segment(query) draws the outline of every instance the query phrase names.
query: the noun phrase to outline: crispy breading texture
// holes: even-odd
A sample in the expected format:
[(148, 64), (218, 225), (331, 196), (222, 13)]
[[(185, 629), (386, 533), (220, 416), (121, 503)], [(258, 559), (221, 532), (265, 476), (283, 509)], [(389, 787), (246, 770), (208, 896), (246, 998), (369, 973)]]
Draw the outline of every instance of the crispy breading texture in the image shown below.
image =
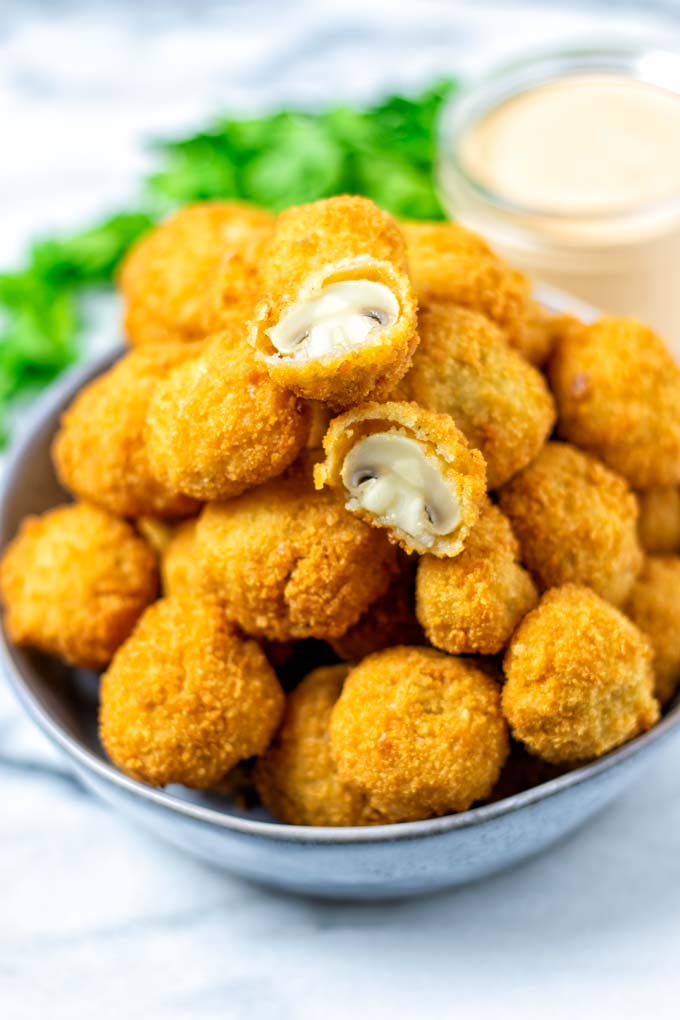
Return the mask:
[(518, 562), (519, 546), (508, 520), (496, 506), (487, 505), (468, 537), (463, 552), (455, 559), (441, 559), (425, 555), (420, 561), (417, 576), (417, 615), (429, 642), (436, 647), (452, 654), (496, 654), (503, 650), (520, 621), (538, 602), (538, 594), (530, 575)]
[(490, 489), (496, 489), (529, 463), (538, 452), (552, 429), (555, 419), (555, 406), (543, 376), (508, 345), (502, 332), (483, 314), (438, 301), (421, 307), (418, 319), (420, 343), (414, 355), (412, 367), (396, 389), (393, 399), (411, 400), (432, 411), (449, 414), (472, 445), (481, 451), (487, 464), (487, 481)]
[(568, 330), (559, 338), (549, 365), (549, 377), (558, 407), (558, 432), (564, 438), (592, 452), (627, 479), (635, 489), (680, 485), (680, 369), (662, 341), (652, 330), (631, 319), (603, 318), (592, 325)]
[(176, 525), (161, 555), (160, 566), (163, 595), (167, 596), (187, 592), (195, 594), (202, 590), (202, 576), (196, 548), (196, 534), (197, 518), (192, 518)]
[(264, 805), (280, 820), (290, 824), (320, 826), (355, 826), (380, 822), (380, 816), (368, 806), (366, 795), (342, 780), (338, 774), (330, 749), (329, 724), (332, 710), (340, 694), (349, 667), (344, 664), (318, 668), (306, 676), (299, 685), (287, 698), (283, 721), (268, 750), (257, 762), (255, 770), (255, 785)]
[(649, 640), (654, 653), (655, 693), (661, 704), (669, 703), (680, 683), (680, 556), (649, 556), (646, 560), (641, 573), (634, 585), (624, 610)]
[(531, 753), (556, 764), (594, 759), (650, 728), (659, 718), (659, 706), (653, 694), (652, 652), (646, 637), (623, 614), (586, 587), (570, 584), (546, 592), (537, 608), (528, 614), (513, 636), (503, 662), (506, 678), (502, 698), (503, 710), (515, 738), (523, 742)]
[(400, 224), (406, 243), (410, 274), (419, 301), (445, 301), (482, 313), (503, 329), (509, 342), (521, 350), (526, 321), (530, 311), (529, 284), (523, 274), (504, 263), (481, 237), (457, 223), (407, 222)]
[[(418, 339), (416, 329), (416, 302), (407, 271), (404, 240), (394, 220), (367, 198), (345, 195), (291, 208), (280, 214), (260, 266), (263, 298), (253, 317), (249, 339), (274, 381), (308, 399), (321, 401), (340, 411), (369, 398), (383, 399), (407, 370)], [(390, 289), (399, 307), (395, 321), (373, 330), (362, 344), (333, 350), (321, 357), (304, 357), (277, 351), (268, 333), (293, 309), (316, 297), (324, 287), (338, 282), (359, 280), (377, 282)]]
[[(406, 552), (448, 557), (458, 555), (484, 504), (486, 489), (486, 468), (482, 453), (468, 446), (468, 441), (449, 415), (435, 413), (408, 402), (372, 403), (353, 408), (333, 420), (324, 439), (325, 461), (314, 466), (314, 479), (317, 489), (327, 486), (341, 490), (346, 496), (348, 509), (374, 527), (385, 528), (391, 540), (399, 544)], [(367, 437), (378, 433), (403, 436), (417, 443), (422, 449), (425, 459), (435, 467), (444, 483), (456, 499), (459, 507), (459, 518), (453, 529), (445, 534), (434, 534), (426, 542), (403, 529), (394, 520), (391, 514), (381, 515), (366, 509), (344, 487), (342, 476), (344, 462), (353, 447)]]
[(161, 557), (168, 545), (173, 534), (173, 525), (171, 521), (158, 519), (158, 518), (147, 516), (143, 516), (136, 519), (134, 523), (137, 529), (142, 536), (148, 543), (158, 557)]
[(349, 662), (358, 662), (370, 654), (398, 644), (425, 645), (424, 633), (415, 615), (415, 572), (417, 564), (415, 556), (410, 558), (404, 555), (400, 560), (399, 571), (383, 595), (370, 605), (358, 621), (339, 637), (328, 640), (329, 644), (340, 658)]
[(224, 601), (227, 613), (246, 633), (278, 641), (309, 637), (325, 639), (342, 635), (384, 591), (396, 570), (396, 552), (383, 533), (371, 528), (345, 510), (340, 496), (333, 491), (314, 492), (308, 465), (299, 462), (286, 474), (227, 502), (209, 504), (199, 519), (196, 532), (198, 553), (207, 585)]
[(210, 340), (199, 357), (178, 367), (157, 387), (149, 405), (146, 433), (149, 460), (155, 477), (168, 488), (202, 501), (231, 498), (281, 473), (290, 465), (307, 442), (311, 420), (310, 410), (304, 401), (274, 383), (245, 340), (236, 340), (231, 330)]
[(199, 340), (219, 331), (232, 322), (246, 323), (258, 299), (257, 262), (262, 245), (272, 229), (273, 217), (265, 211), (243, 203), (214, 201), (187, 205), (143, 237), (126, 256), (119, 275), (119, 282), (125, 303), (125, 332), (132, 345)]
[(310, 429), (306, 446), (308, 450), (319, 451), (322, 449), (323, 439), (334, 414), (329, 406), (317, 401), (309, 401), (308, 405), (310, 409), (311, 421)]
[(641, 543), (646, 552), (656, 554), (671, 554), (680, 552), (680, 490), (676, 487), (657, 487), (638, 494), (639, 511), (638, 532)]
[(522, 558), (542, 589), (570, 582), (586, 585), (618, 607), (624, 602), (642, 565), (643, 555), (637, 536), (637, 503), (625, 480), (586, 453), (566, 443), (551, 442), (546, 444), (535, 460), (500, 491), (500, 507), (509, 518), (520, 545)]
[(60, 481), (79, 498), (95, 502), (119, 517), (181, 517), (196, 511), (198, 503), (157, 480), (151, 470), (145, 434), (148, 407), (156, 387), (176, 366), (197, 355), (199, 348), (193, 345), (168, 344), (146, 346), (127, 354), (108, 371), (84, 388), (65, 412), (52, 449), (54, 463)]
[(531, 298), (527, 305), (525, 318), (522, 322), (511, 346), (528, 362), (538, 368), (543, 368), (550, 356), (567, 317), (563, 315), (553, 313)]
[(109, 758), (126, 774), (154, 786), (179, 783), (196, 788), (214, 787), (237, 762), (264, 751), (281, 719), (285, 698), (275, 674), (256, 642), (242, 638), (217, 602), (191, 594), (162, 599), (147, 610), (101, 680), (100, 735)]
[(142, 612), (157, 595), (158, 577), (156, 557), (143, 539), (139, 537), (131, 526), (92, 504), (78, 503), (58, 507), (38, 517), (30, 516), (24, 519), (18, 534), (5, 550), (0, 567), (0, 592), (4, 606), (7, 632), (13, 642), (34, 647), (82, 667), (96, 669), (106, 666), (116, 650), (129, 635)]
[(371, 655), (350, 672), (330, 718), (331, 752), (341, 777), (364, 792), (371, 806), (390, 822), (410, 821), (465, 810), (477, 800), (490, 796), (510, 749), (507, 728), (500, 710), (500, 688), (487, 674), (466, 662), (431, 649), (399, 646)]

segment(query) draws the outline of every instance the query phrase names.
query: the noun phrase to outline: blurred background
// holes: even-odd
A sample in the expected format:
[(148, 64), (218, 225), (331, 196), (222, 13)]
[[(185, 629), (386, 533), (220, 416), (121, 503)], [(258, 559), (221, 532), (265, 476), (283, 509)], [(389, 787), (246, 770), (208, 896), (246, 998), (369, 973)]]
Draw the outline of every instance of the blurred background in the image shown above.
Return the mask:
[(391, 92), (416, 93), (443, 76), (466, 78), (499, 61), (551, 45), (651, 37), (671, 48), (680, 42), (680, 5), (675, 1), (571, 0), (567, 3), (423, 0), (413, 5), (384, 0), (212, 2), (204, 0), (139, 3), (132, 0), (85, 2), (74, 0), (11, 0), (0, 5), (0, 116), (2, 125), (0, 266), (10, 266), (20, 255), (22, 244), (31, 236), (81, 224), (107, 208), (116, 208), (136, 196), (141, 176), (152, 166), (151, 139), (194, 132), (220, 113), (242, 114), (299, 105), (306, 108), (338, 103), (365, 104)]

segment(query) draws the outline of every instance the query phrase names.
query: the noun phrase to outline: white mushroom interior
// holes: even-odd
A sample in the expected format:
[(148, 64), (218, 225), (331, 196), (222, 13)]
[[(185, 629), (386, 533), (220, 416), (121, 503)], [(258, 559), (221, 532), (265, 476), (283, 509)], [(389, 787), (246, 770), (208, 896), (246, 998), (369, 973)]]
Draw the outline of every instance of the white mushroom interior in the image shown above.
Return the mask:
[(302, 360), (315, 360), (340, 355), (362, 346), (380, 331), (394, 324), (399, 314), (399, 305), (393, 292), (383, 284), (367, 280), (347, 280), (328, 284), (314, 297), (296, 304), (267, 333), (278, 353)]
[(347, 506), (350, 510), (365, 509), (386, 525), (396, 527), (425, 547), (433, 546), (437, 536), (448, 535), (460, 522), (460, 507), (458, 495), (442, 476), (436, 458), (428, 455), (421, 443), (394, 430), (374, 433), (359, 441), (346, 456), (342, 468), (342, 481), (349, 495)]

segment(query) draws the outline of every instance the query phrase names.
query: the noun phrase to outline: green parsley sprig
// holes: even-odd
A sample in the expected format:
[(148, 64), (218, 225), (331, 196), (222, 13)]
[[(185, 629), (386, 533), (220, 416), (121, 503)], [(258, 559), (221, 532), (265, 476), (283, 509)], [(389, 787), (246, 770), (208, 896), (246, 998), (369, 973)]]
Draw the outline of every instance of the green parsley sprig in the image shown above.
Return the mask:
[(394, 215), (418, 219), (437, 219), (443, 216), (433, 181), (437, 117), (443, 100), (452, 92), (455, 83), (445, 80), (415, 99), (395, 96), (363, 111), (344, 106), (313, 113), (289, 111), (256, 118), (221, 118), (207, 130), (189, 137), (154, 144), (159, 167), (144, 183), (141, 210), (119, 213), (69, 237), (44, 239), (31, 246), (24, 266), (15, 272), (0, 274), (0, 443), (4, 440), (6, 415), (12, 401), (25, 392), (42, 387), (76, 359), (82, 325), (80, 309), (82, 299), (94, 288), (111, 285), (116, 269), (128, 248), (168, 210), (192, 201), (220, 198), (245, 199), (275, 212), (292, 205), (342, 193), (366, 194)]

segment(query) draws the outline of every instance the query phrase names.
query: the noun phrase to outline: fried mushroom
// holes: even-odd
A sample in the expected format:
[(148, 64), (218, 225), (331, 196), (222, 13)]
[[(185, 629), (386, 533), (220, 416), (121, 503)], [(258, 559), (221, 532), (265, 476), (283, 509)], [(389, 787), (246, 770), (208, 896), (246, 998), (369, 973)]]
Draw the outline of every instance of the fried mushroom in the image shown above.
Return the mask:
[(531, 577), (518, 561), (519, 547), (508, 520), (496, 506), (488, 505), (473, 528), (460, 555), (452, 559), (444, 559), (428, 556), (421, 557), (417, 574), (417, 616), (430, 643), (436, 647), (452, 654), (475, 654), (494, 655), (503, 650), (520, 621), (537, 603), (538, 595)]
[(155, 787), (177, 782), (193, 788), (215, 787), (238, 762), (265, 751), (282, 715), (284, 696), (275, 674), (256, 642), (243, 638), (227, 620), (220, 604), (206, 597), (197, 598), (192, 594), (161, 599), (147, 610), (101, 680), (100, 733), (105, 750), (115, 765), (128, 775)]
[(680, 552), (680, 490), (676, 487), (657, 487), (638, 494), (639, 511), (638, 530), (640, 541), (646, 552), (656, 554), (671, 554)]
[(197, 345), (174, 344), (150, 345), (128, 353), (108, 371), (85, 387), (62, 416), (61, 427), (54, 441), (52, 451), (56, 471), (63, 485), (81, 499), (97, 503), (117, 516), (135, 518), (147, 516), (160, 518), (188, 516), (199, 508), (196, 501), (158, 480), (151, 468), (146, 437), (146, 422), (149, 405), (156, 388), (176, 367), (199, 353)]
[(107, 665), (116, 650), (130, 634), (138, 618), (157, 594), (158, 576), (156, 557), (144, 540), (129, 525), (96, 506), (84, 502), (55, 508), (42, 515), (26, 517), (17, 535), (4, 552), (0, 567), (0, 592), (5, 609), (5, 622), (9, 638), (17, 644), (34, 647), (78, 666), (97, 669)]
[(529, 752), (555, 764), (592, 760), (649, 729), (659, 718), (659, 706), (654, 696), (651, 646), (638, 628), (624, 615), (588, 588), (570, 583), (546, 592), (536, 609), (529, 613), (513, 636), (504, 659), (505, 683), (502, 696), (503, 712), (510, 725), (513, 737), (523, 743)]
[(263, 803), (278, 819), (289, 824), (323, 826), (354, 826), (374, 823), (381, 820), (378, 813), (371, 810), (363, 793), (342, 780), (338, 774), (330, 749), (329, 724), (332, 710), (340, 694), (349, 667), (344, 664), (319, 668), (308, 674), (288, 697), (282, 723), (266, 754), (258, 759), (255, 771), (256, 787)]
[(269, 213), (244, 203), (215, 201), (187, 205), (141, 238), (125, 258), (118, 278), (125, 304), (125, 333), (133, 346), (151, 343), (188, 342), (204, 339), (233, 323), (244, 325), (252, 313), (259, 294), (257, 264), (262, 246), (272, 228), (273, 218)]
[(403, 237), (392, 218), (367, 199), (357, 196), (339, 196), (286, 210), (279, 217), (260, 267), (264, 297), (254, 314), (249, 339), (275, 382), (306, 398), (327, 403), (338, 411), (370, 397), (379, 399), (386, 395), (408, 368), (416, 342), (416, 304), (407, 271)]
[(649, 556), (646, 560), (641, 573), (635, 583), (625, 607), (625, 612), (646, 636), (651, 644), (654, 654), (655, 694), (662, 705), (668, 704), (680, 684), (680, 556)]
[(369, 403), (348, 411), (333, 420), (324, 439), (325, 462), (316, 465), (314, 475), (316, 487), (330, 486), (343, 492), (348, 510), (375, 527), (387, 529), (390, 538), (410, 553), (431, 553), (436, 556), (455, 556), (462, 550), (466, 538), (480, 513), (486, 490), (485, 462), (480, 452), (469, 448), (467, 441), (450, 416), (427, 411), (412, 403), (392, 402), (384, 404)]
[(530, 306), (529, 285), (523, 274), (511, 268), (498, 257), (483, 239), (458, 223), (408, 222), (400, 223), (406, 242), (410, 273), (419, 302), (444, 301), (484, 314), (501, 328), (513, 346), (520, 346)]
[(394, 399), (410, 400), (429, 410), (450, 415), (472, 445), (481, 451), (486, 461), (488, 486), (491, 490), (499, 487), (530, 462), (538, 452), (551, 431), (555, 420), (555, 407), (543, 376), (508, 345), (500, 329), (483, 314), (440, 302), (423, 305), (418, 316), (420, 343), (414, 355), (412, 367), (396, 389)]
[(202, 586), (202, 575), (196, 549), (196, 533), (197, 519), (193, 518), (182, 522), (175, 526), (161, 554), (160, 565), (163, 595), (172, 595), (183, 592), (198, 593)]
[(509, 519), (519, 541), (523, 560), (542, 589), (570, 582), (587, 585), (618, 607), (624, 602), (642, 565), (643, 556), (637, 535), (637, 501), (624, 480), (593, 457), (566, 443), (551, 442), (546, 444), (534, 461), (499, 491), (500, 506)]
[(643, 490), (659, 486), (676, 486), (680, 484), (680, 369), (661, 339), (650, 329), (632, 319), (604, 318), (591, 325), (567, 330), (559, 339), (549, 365), (549, 377), (558, 407), (558, 432), (564, 438), (590, 451), (628, 480), (635, 489)]
[(166, 487), (202, 501), (231, 498), (283, 472), (295, 459), (307, 441), (310, 429), (310, 410), (304, 401), (274, 383), (243, 337), (241, 329), (227, 331), (211, 339), (197, 358), (179, 366), (157, 387), (149, 405), (145, 435), (151, 468), (157, 480)]
[(315, 493), (308, 464), (303, 460), (282, 476), (227, 502), (208, 504), (199, 519), (196, 534), (198, 555), (207, 585), (223, 601), (228, 615), (247, 633), (276, 641), (313, 637), (327, 640), (342, 635), (386, 589), (396, 570), (396, 551), (383, 533), (371, 528), (345, 509), (340, 495), (330, 490)]
[(432, 649), (399, 646), (371, 655), (350, 672), (330, 717), (331, 752), (340, 777), (366, 795), (369, 805), (390, 822), (411, 821), (468, 809), (475, 801), (488, 797), (498, 779), (509, 750), (507, 726), (500, 710), (500, 688), (488, 675), (471, 664)]

